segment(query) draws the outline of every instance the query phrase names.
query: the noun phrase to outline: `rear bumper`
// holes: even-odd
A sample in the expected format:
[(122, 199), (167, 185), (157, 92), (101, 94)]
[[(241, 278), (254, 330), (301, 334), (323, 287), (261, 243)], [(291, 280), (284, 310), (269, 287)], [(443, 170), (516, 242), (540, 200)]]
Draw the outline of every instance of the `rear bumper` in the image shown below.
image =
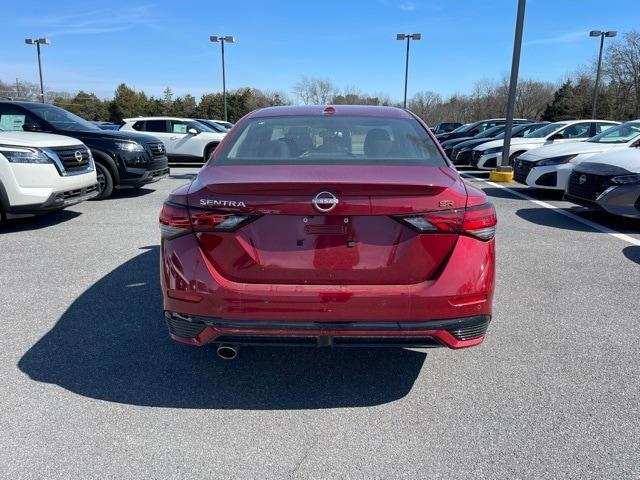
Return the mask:
[(325, 346), (369, 346), (436, 347), (463, 348), (473, 346), (482, 342), (491, 319), (489, 315), (419, 322), (402, 322), (388, 321), (366, 322), (256, 321), (230, 321), (212, 317), (191, 316), (183, 315), (173, 312), (164, 312), (171, 337), (178, 342), (200, 347), (209, 343), (225, 343), (237, 345)]
[[(491, 317), (495, 274), (495, 241), (484, 242), (460, 235), (454, 248), (435, 278), (409, 285), (325, 285), (257, 284), (234, 282), (222, 276), (204, 255), (194, 235), (186, 235), (161, 242), (161, 281), (164, 311), (176, 313), (185, 318), (196, 319), (201, 330), (186, 340), (174, 334), (176, 340), (195, 345), (219, 341), (221, 335), (324, 337), (393, 337), (429, 338), (429, 342), (454, 348), (471, 346), (481, 342), (482, 338), (459, 340), (446, 329), (452, 325), (438, 326), (437, 322), (455, 322), (471, 317)], [(267, 325), (279, 327), (263, 329)]]

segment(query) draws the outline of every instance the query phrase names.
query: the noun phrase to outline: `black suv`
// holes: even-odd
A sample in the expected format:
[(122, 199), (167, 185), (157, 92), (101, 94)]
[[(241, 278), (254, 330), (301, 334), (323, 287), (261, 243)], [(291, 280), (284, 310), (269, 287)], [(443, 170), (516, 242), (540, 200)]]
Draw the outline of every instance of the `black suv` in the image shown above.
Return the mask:
[(21, 127), (23, 131), (44, 132), (65, 135), (79, 140), (89, 147), (95, 162), (100, 193), (97, 198), (106, 198), (118, 187), (139, 188), (143, 185), (157, 181), (169, 175), (168, 160), (164, 144), (155, 137), (134, 133), (104, 130), (74, 114), (53, 105), (33, 102), (7, 101), (0, 101), (0, 115), (16, 118), (14, 124)]
[(457, 122), (439, 122), (431, 129), (434, 134), (437, 135), (450, 132), (462, 126), (464, 124)]

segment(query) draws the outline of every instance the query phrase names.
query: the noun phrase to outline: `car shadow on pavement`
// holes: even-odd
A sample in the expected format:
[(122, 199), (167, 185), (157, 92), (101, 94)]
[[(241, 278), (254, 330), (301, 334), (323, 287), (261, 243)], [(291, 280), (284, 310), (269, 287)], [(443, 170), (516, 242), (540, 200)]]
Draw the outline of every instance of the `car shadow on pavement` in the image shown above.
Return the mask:
[(194, 179), (196, 177), (196, 173), (184, 173), (182, 174), (170, 174), (170, 178), (173, 179), (181, 179), (190, 181)]
[(76, 299), (50, 331), (25, 353), (19, 362), (19, 368), (33, 380), (54, 384), (83, 396), (119, 403), (157, 407), (224, 409), (306, 409), (373, 406), (401, 399), (410, 391), (426, 359), (426, 353), (398, 348), (356, 348), (334, 349), (248, 347), (241, 349), (237, 360), (225, 361), (217, 358), (214, 347), (195, 348), (176, 344), (169, 337), (162, 317), (162, 300), (158, 277), (159, 247), (153, 246), (103, 277)]
[(626, 258), (640, 265), (640, 246), (630, 246), (623, 249), (623, 254), (624, 254)]
[[(565, 192), (556, 190), (549, 190), (537, 189), (508, 185), (507, 187), (511, 190), (526, 195), (532, 199), (546, 201), (561, 201)], [(508, 190), (494, 187), (483, 188), (483, 190), (487, 196), (505, 199), (526, 201), (529, 200), (515, 195)]]
[(532, 208), (525, 208), (515, 211), (516, 215), (522, 219), (537, 225), (551, 227), (566, 230), (570, 230), (584, 232), (592, 232), (597, 233), (597, 231), (580, 222), (563, 215), (556, 214), (549, 209), (541, 207), (536, 207)]
[(8, 219), (4, 225), (0, 225), (0, 235), (4, 233), (11, 233), (25, 231), (32, 231), (50, 227), (65, 222), (69, 221), (81, 215), (81, 213), (79, 212), (68, 210), (61, 210), (37, 216), (13, 219)]
[(143, 187), (141, 188), (122, 188), (114, 189), (113, 193), (108, 198), (96, 200), (102, 202), (111, 200), (115, 200), (125, 198), (132, 198), (141, 197), (155, 192), (154, 188)]
[[(516, 215), (525, 220), (538, 225), (546, 226), (577, 231), (590, 232), (598, 233), (599, 231), (592, 228), (580, 222), (563, 215), (552, 214), (549, 209), (540, 207), (520, 209), (516, 211)], [(595, 211), (576, 207), (567, 211), (585, 220), (593, 222), (621, 233), (630, 234), (640, 233), (640, 220), (615, 216), (604, 212)]]

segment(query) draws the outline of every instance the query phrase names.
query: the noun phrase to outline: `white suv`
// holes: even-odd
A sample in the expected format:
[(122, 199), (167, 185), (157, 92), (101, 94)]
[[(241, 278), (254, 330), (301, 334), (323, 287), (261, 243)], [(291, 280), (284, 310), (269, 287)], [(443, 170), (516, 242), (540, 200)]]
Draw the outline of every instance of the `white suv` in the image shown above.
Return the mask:
[(164, 143), (169, 161), (174, 162), (202, 162), (207, 160), (212, 152), (227, 134), (216, 132), (206, 125), (193, 119), (172, 117), (137, 117), (135, 118), (124, 119), (124, 124), (120, 129), (124, 131), (136, 131), (142, 133), (148, 133), (159, 139)]
[(8, 218), (27, 216), (58, 210), (94, 197), (99, 194), (93, 157), (87, 147), (76, 139), (65, 136), (41, 133), (9, 131), (0, 131), (0, 222)]

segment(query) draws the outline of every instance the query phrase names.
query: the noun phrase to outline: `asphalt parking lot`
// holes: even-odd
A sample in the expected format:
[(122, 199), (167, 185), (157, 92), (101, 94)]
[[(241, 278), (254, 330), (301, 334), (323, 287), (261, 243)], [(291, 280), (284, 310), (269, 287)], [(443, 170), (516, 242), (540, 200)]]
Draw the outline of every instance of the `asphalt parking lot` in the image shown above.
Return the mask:
[(172, 343), (163, 324), (158, 274), (158, 211), (168, 192), (189, 179), (196, 169), (174, 168), (171, 178), (136, 192), (122, 193), (102, 202), (87, 202), (52, 216), (15, 222), (0, 235), (0, 317), (0, 426), (0, 469), (2, 478), (503, 478), (640, 478), (640, 345), (640, 223), (575, 210), (556, 194), (534, 194), (516, 186), (516, 192), (470, 178), (492, 198), (499, 214), (498, 277), (494, 316), (485, 344), (468, 350), (347, 349), (343, 350), (244, 348), (232, 363), (218, 359), (213, 348), (195, 349)]

